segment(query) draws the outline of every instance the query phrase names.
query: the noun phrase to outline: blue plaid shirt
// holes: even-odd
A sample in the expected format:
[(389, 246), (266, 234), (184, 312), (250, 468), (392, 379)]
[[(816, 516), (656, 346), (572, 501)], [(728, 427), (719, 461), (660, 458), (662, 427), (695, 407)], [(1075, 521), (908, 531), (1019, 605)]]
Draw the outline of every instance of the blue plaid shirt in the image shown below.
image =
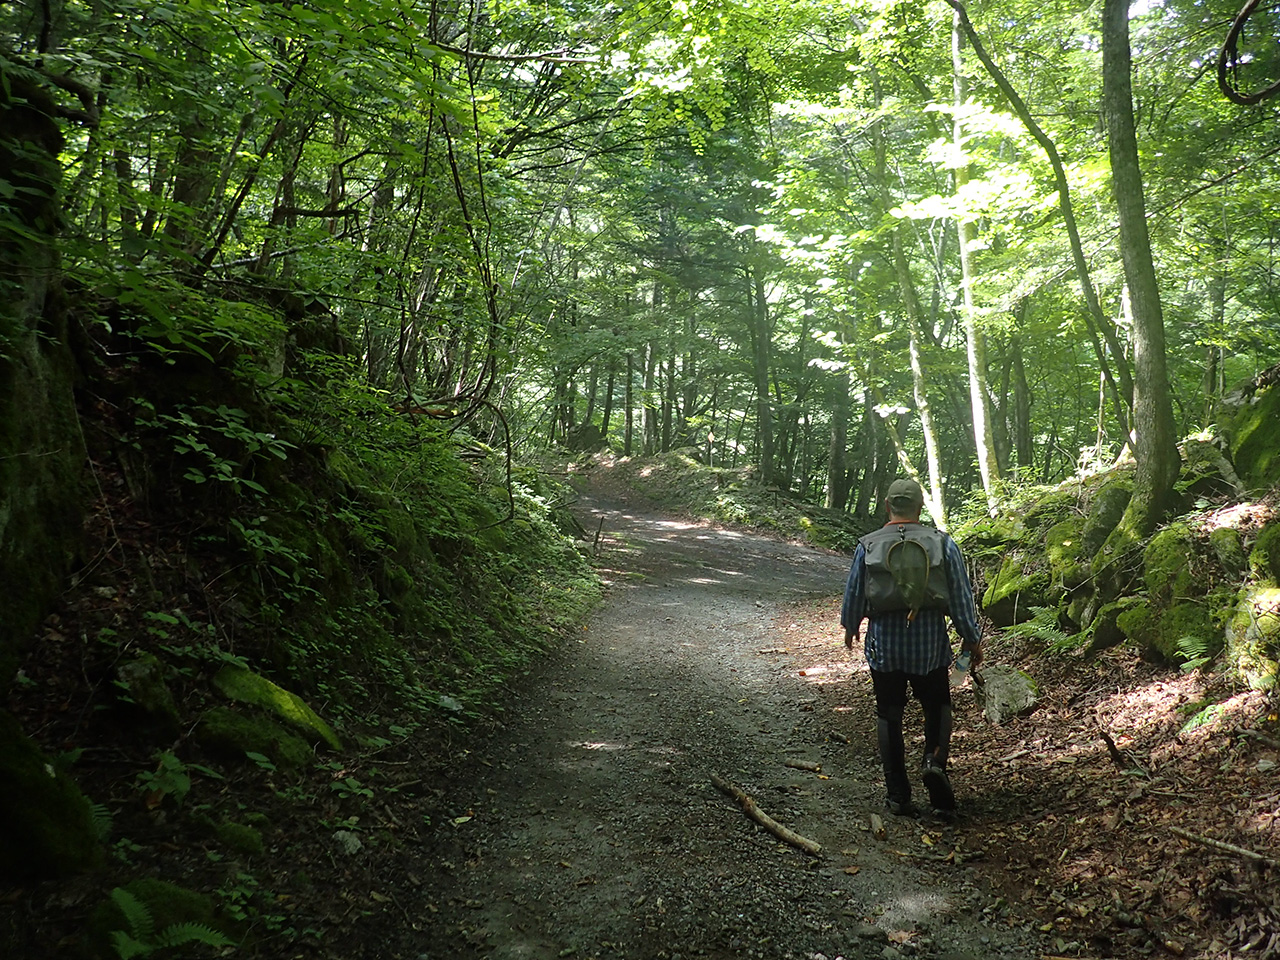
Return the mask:
[[(872, 615), (867, 610), (864, 591), (865, 569), (865, 551), (860, 542), (854, 555), (846, 585), (841, 615), (841, 625), (856, 634), (864, 618), (870, 618), (864, 639), (864, 653), (871, 669), (884, 672), (900, 671), (914, 675), (923, 675), (951, 664), (952, 652), (944, 613), (938, 610), (919, 610), (911, 622), (907, 621), (908, 612), (904, 610)], [(948, 536), (944, 541), (951, 621), (967, 646), (975, 646), (981, 641), (972, 589), (960, 550)]]

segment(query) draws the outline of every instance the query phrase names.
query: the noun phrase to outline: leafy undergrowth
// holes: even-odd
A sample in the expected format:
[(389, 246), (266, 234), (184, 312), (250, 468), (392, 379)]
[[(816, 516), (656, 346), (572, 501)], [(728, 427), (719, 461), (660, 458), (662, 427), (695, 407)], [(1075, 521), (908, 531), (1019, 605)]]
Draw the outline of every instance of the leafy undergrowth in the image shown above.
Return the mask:
[[(1100, 957), (1174, 956), (1218, 959), (1280, 956), (1280, 726), (1276, 702), (1259, 693), (1228, 689), (1216, 677), (1145, 663), (1120, 647), (1094, 659), (1045, 651), (1029, 641), (987, 631), (987, 663), (1011, 663), (1031, 673), (1040, 684), (1041, 700), (1034, 712), (997, 726), (986, 722), (970, 685), (957, 692), (951, 775), (963, 813), (956, 826), (964, 869), (974, 869), (992, 892), (990, 914), (1012, 924), (1030, 924), (1056, 937), (1063, 956)], [(833, 624), (833, 601), (798, 604), (777, 626), (795, 670), (811, 675), (816, 691), (849, 738), (874, 738), (874, 702), (861, 653), (846, 654)], [(924, 848), (905, 852), (946, 871), (961, 869), (954, 861)], [(920, 732), (918, 707), (908, 713), (908, 737)]]
[(875, 524), (844, 512), (817, 506), (781, 489), (761, 483), (752, 467), (730, 468), (707, 466), (691, 456), (691, 450), (676, 450), (651, 458), (628, 458), (605, 452), (574, 461), (568, 468), (569, 476), (601, 493), (631, 494), (666, 511), (735, 527), (757, 530), (819, 547), (852, 552), (859, 537), (874, 528)]

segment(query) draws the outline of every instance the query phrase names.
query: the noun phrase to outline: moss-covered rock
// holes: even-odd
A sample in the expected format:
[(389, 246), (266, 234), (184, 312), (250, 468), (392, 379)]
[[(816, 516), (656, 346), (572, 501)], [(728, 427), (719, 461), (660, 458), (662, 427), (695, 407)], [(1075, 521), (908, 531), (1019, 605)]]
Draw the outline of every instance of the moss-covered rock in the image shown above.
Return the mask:
[(1088, 557), (1083, 550), (1083, 533), (1085, 522), (1082, 517), (1074, 517), (1051, 526), (1045, 536), (1045, 548), (1052, 579), (1068, 591), (1078, 589), (1089, 577)]
[(1133, 489), (1131, 478), (1121, 477), (1110, 481), (1101, 487), (1092, 502), (1081, 535), (1081, 556), (1093, 557), (1104, 545), (1122, 519), (1132, 497)]
[(1267, 580), (1273, 583), (1280, 583), (1280, 522), (1273, 522), (1263, 527), (1259, 533), (1250, 552), (1248, 564), (1252, 575), (1259, 580)]
[(1184, 523), (1173, 523), (1158, 532), (1151, 538), (1143, 552), (1143, 575), (1151, 602), (1165, 606), (1204, 593), (1204, 583), (1193, 575), (1192, 566), (1193, 544), (1190, 528)]
[(224, 821), (214, 825), (213, 830), (215, 836), (223, 845), (236, 852), (248, 855), (257, 855), (263, 853), (265, 848), (261, 832), (253, 826), (232, 821)]
[(232, 760), (244, 761), (247, 753), (260, 753), (281, 767), (296, 768), (309, 764), (315, 758), (312, 749), (305, 741), (274, 722), (260, 717), (249, 717), (225, 707), (214, 707), (203, 714), (195, 730), (196, 740), (207, 748)]
[(1162, 658), (1174, 663), (1215, 656), (1224, 648), (1224, 637), (1222, 628), (1214, 623), (1213, 612), (1207, 603), (1191, 601), (1176, 603), (1167, 609), (1161, 617), (1155, 632), (1154, 648)]
[(1047, 605), (1051, 583), (1050, 575), (1046, 571), (1026, 569), (1017, 557), (1009, 556), (996, 575), (990, 582), (982, 598), (982, 610), (998, 626), (1007, 626), (1030, 619), (1034, 614), (1033, 607)]
[(1246, 587), (1240, 591), (1235, 611), (1226, 628), (1226, 647), (1229, 670), (1246, 684), (1255, 689), (1274, 689), (1280, 676), (1280, 588), (1273, 583)]
[(1248, 560), (1245, 553), (1240, 532), (1232, 527), (1218, 527), (1209, 533), (1209, 543), (1217, 562), (1229, 579), (1241, 579), (1248, 568)]
[(1249, 489), (1266, 490), (1280, 483), (1280, 386), (1272, 386), (1257, 392), (1248, 403), (1239, 409), (1226, 426), (1231, 445), (1231, 455), (1237, 472)]
[(0, 713), (0, 881), (11, 882), (55, 878), (99, 866), (102, 860), (102, 853), (89, 802), (70, 778), (56, 769), (24, 734), (15, 718), (4, 710)]
[(342, 751), (341, 742), (330, 726), (298, 696), (246, 668), (228, 664), (215, 675), (213, 683), (216, 688), (230, 699), (254, 705), (286, 721), (310, 739), (322, 741), (333, 750)]
[(1116, 621), (1117, 627), (1131, 643), (1142, 648), (1154, 646), (1157, 639), (1158, 616), (1144, 597), (1136, 601), (1126, 605), (1125, 609), (1117, 612)]
[(1120, 619), (1130, 610), (1139, 607), (1146, 608), (1146, 599), (1139, 597), (1126, 597), (1113, 602), (1103, 605), (1091, 619), (1092, 634), (1086, 650), (1086, 655), (1093, 655), (1109, 648), (1119, 645), (1132, 635), (1120, 625)]
[(117, 682), (120, 693), (119, 700), (131, 706), (156, 728), (165, 733), (176, 733), (180, 725), (179, 711), (167, 681), (167, 673), (164, 664), (153, 655), (145, 654), (120, 665), (117, 670)]

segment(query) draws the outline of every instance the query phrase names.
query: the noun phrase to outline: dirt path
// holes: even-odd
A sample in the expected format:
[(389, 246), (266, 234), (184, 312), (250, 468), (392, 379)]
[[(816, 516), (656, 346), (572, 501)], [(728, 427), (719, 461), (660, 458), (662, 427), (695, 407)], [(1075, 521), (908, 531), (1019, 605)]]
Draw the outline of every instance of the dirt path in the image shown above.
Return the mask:
[[(965, 842), (943, 825), (887, 818), (883, 840), (869, 832), (870, 814), (881, 812), (882, 795), (868, 721), (869, 699), (846, 707), (850, 673), (834, 620), (847, 559), (755, 536), (634, 513), (619, 504), (582, 501), (584, 525), (593, 531), (604, 517), (600, 556), (613, 581), (608, 600), (589, 627), (529, 682), (507, 722), (458, 792), (456, 818), (425, 877), (424, 957), (545, 958), (894, 958), (1026, 958), (1052, 952), (1030, 931), (1001, 918), (972, 882), (966, 867), (944, 859)], [(786, 620), (797, 604), (831, 598), (831, 672), (801, 677), (786, 649)], [(823, 845), (823, 855), (812, 858), (766, 834), (708, 782), (713, 771), (742, 787), (773, 818)], [(821, 775), (784, 766), (789, 758), (821, 763)]]

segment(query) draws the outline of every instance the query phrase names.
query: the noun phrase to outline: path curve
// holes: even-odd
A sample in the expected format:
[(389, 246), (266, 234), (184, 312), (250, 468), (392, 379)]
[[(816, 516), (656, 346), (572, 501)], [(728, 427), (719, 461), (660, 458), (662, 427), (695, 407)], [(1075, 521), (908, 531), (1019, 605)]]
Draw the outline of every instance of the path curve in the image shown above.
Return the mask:
[[(601, 529), (599, 560), (611, 582), (606, 602), (583, 633), (540, 667), (457, 792), (457, 813), (428, 873), (423, 957), (549, 960), (556, 958), (865, 958), (924, 957), (948, 960), (1037, 957), (1049, 952), (1033, 931), (1001, 922), (964, 867), (942, 859), (965, 840), (943, 826), (886, 817), (882, 840), (869, 827), (883, 800), (867, 715), (844, 706), (838, 690), (815, 687), (785, 653), (784, 622), (795, 604), (830, 598), (833, 676), (850, 676), (835, 621), (848, 558), (775, 540), (637, 511), (622, 503), (585, 499), (578, 504), (585, 529)], [(771, 837), (709, 783), (713, 772), (740, 786), (774, 819), (823, 845), (823, 855), (813, 858)], [(787, 767), (788, 759), (821, 763), (822, 774)]]

